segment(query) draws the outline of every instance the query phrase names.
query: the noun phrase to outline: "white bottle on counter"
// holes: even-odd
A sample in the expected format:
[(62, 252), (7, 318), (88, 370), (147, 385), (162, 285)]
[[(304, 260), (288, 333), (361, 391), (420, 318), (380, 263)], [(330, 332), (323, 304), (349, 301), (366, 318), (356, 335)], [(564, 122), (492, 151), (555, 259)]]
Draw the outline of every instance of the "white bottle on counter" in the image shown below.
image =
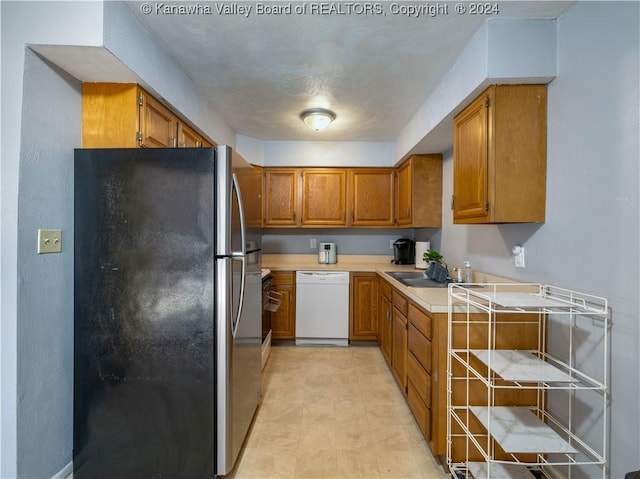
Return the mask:
[(469, 261), (464, 261), (464, 282), (467, 283), (472, 283), (473, 281), (473, 276), (471, 266)]

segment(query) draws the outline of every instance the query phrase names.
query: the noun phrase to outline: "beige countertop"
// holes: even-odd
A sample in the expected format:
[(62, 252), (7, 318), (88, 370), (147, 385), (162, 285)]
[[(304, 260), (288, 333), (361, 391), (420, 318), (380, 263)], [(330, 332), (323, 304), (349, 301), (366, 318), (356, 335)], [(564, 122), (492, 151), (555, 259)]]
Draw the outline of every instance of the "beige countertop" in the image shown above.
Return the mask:
[[(394, 256), (376, 255), (339, 255), (337, 264), (318, 264), (316, 254), (263, 254), (263, 267), (275, 271), (298, 271), (302, 270), (321, 271), (374, 272), (379, 274), (394, 287), (426, 310), (433, 313), (448, 313), (448, 288), (419, 288), (406, 286), (385, 273), (393, 271), (425, 271), (415, 268), (415, 265), (397, 265), (390, 263)], [(474, 270), (474, 281), (480, 283), (511, 283), (515, 281)]]

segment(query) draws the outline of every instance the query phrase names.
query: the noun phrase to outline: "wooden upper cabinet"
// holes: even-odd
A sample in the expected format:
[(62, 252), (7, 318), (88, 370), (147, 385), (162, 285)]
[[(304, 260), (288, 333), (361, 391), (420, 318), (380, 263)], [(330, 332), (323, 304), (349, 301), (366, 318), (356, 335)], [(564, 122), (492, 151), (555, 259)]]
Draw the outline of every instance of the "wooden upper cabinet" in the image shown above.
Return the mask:
[(412, 222), (412, 197), (413, 193), (412, 180), (412, 161), (408, 160), (399, 167), (395, 174), (396, 188), (395, 214), (396, 224), (399, 226), (411, 226)]
[(454, 119), (453, 210), (454, 223), (492, 223), (545, 222), (546, 184), (546, 85), (499, 85), (490, 87)]
[(82, 146), (86, 148), (124, 148), (147, 147), (209, 147), (214, 146), (182, 120), (168, 108), (138, 85), (129, 83), (83, 83), (82, 118)]
[(347, 170), (339, 168), (325, 168), (321, 169), (301, 169), (302, 205), (302, 215), (301, 222), (303, 226), (346, 226), (346, 184)]
[(386, 227), (394, 225), (394, 201), (393, 197), (394, 185), (394, 169), (388, 168), (365, 168), (348, 170), (349, 182), (349, 212), (348, 217), (349, 225), (363, 227), (369, 226), (376, 227)]
[(269, 227), (440, 227), (442, 212), (442, 156), (438, 154), (412, 155), (398, 168), (265, 168), (264, 226)]
[(297, 181), (298, 175), (298, 169), (276, 168), (264, 168), (264, 185), (263, 192), (264, 198), (263, 202), (264, 206), (264, 225), (272, 227), (286, 227), (297, 226), (299, 219), (297, 215), (298, 193)]
[(262, 215), (263, 181), (262, 167), (251, 166), (250, 168), (235, 169), (234, 172), (236, 175), (241, 192), (244, 209), (244, 217), (247, 227), (261, 228), (263, 223)]
[(204, 146), (203, 142), (203, 138), (193, 129), (187, 125), (179, 121), (177, 128), (177, 147), (182, 148), (195, 148)]
[(140, 129), (139, 138), (141, 147), (152, 147), (171, 148), (177, 146), (177, 141), (176, 137), (177, 129), (177, 119), (171, 111), (150, 95), (140, 89), (139, 95), (140, 115)]
[(140, 128), (138, 97), (138, 86), (134, 84), (110, 83), (83, 83), (82, 112), (82, 147), (87, 148), (133, 148), (141, 146), (138, 136)]
[(438, 154), (412, 155), (395, 171), (395, 222), (398, 227), (440, 227), (442, 223), (442, 156)]

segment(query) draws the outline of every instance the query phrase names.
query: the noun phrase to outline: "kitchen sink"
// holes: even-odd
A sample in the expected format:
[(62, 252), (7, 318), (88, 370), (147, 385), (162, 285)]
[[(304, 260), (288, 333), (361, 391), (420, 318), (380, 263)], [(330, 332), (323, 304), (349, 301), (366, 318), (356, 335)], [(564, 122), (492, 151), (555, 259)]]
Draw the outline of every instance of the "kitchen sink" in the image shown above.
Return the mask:
[(387, 272), (385, 273), (407, 286), (413, 287), (434, 288), (446, 288), (449, 283), (440, 283), (426, 277), (423, 272)]
[[(399, 281), (406, 286), (424, 288), (448, 288), (449, 280), (445, 283), (441, 283), (426, 277), (423, 272), (415, 271), (417, 272), (397, 272), (385, 272), (386, 274)], [(481, 288), (484, 286), (480, 284), (465, 284), (461, 283), (461, 286), (469, 288)]]

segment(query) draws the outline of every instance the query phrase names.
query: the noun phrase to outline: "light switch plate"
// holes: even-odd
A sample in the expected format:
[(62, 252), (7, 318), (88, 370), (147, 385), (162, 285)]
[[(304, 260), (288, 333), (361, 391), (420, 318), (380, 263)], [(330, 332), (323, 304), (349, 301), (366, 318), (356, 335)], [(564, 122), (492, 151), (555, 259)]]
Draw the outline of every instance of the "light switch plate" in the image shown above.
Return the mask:
[(37, 252), (38, 254), (55, 253), (60, 253), (62, 245), (62, 231), (57, 229), (38, 229), (38, 243)]
[(514, 255), (515, 265), (516, 268), (524, 268), (525, 266), (525, 256), (524, 247), (520, 247), (520, 249), (518, 253)]

